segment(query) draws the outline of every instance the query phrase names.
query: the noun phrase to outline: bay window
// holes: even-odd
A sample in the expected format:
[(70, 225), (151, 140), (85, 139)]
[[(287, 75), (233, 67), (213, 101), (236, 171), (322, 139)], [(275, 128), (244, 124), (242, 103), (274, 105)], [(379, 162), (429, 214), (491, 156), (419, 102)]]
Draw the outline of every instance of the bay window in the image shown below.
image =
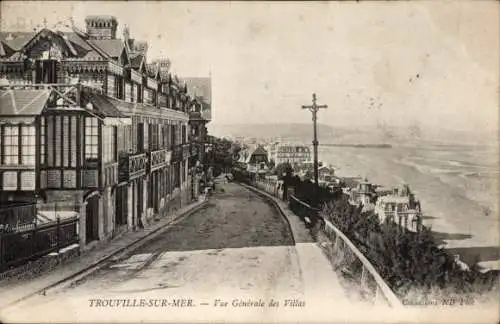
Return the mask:
[(108, 74), (107, 79), (107, 95), (116, 98), (117, 94), (116, 81), (116, 77), (112, 74)]
[(46, 154), (45, 149), (45, 144), (46, 124), (45, 117), (42, 117), (40, 121), (40, 160), (41, 164), (45, 164), (46, 160), (45, 159)]
[(148, 104), (152, 104), (152, 91), (150, 89), (146, 88), (144, 88), (144, 103)]
[(77, 121), (76, 116), (47, 116), (41, 120), (40, 137), (40, 163), (45, 164), (49, 167), (76, 167), (76, 139)]
[(15, 165), (19, 164), (19, 126), (4, 126), (3, 141), (4, 154), (3, 155), (3, 163), (7, 165)]
[(36, 147), (35, 142), (36, 144), (35, 127), (33, 126), (22, 125), (21, 130), (21, 142), (22, 146), (21, 151), (21, 164), (26, 165), (35, 165), (35, 155)]
[(125, 85), (125, 101), (128, 102), (133, 102), (132, 91), (132, 86), (131, 84), (127, 82)]
[(143, 125), (144, 129), (144, 144), (143, 149), (144, 151), (148, 150), (149, 146), (149, 127), (148, 123), (144, 123)]
[(116, 131), (114, 126), (104, 126), (103, 129), (103, 161), (106, 163), (113, 162), (116, 160), (116, 156), (115, 151), (116, 151), (115, 138), (116, 138), (115, 131)]
[(98, 140), (99, 136), (98, 131), (98, 122), (97, 118), (91, 117), (86, 117), (85, 120), (85, 160), (97, 160), (98, 156)]

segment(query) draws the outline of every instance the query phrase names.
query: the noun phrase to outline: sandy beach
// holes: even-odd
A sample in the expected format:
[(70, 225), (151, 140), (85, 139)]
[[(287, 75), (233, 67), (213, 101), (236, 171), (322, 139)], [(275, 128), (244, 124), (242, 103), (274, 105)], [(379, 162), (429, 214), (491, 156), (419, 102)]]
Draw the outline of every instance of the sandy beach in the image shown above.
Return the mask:
[(424, 217), (424, 224), (431, 227), (437, 239), (442, 240), (445, 247), (462, 255), (462, 259), (469, 263), (476, 261), (491, 261), (500, 259), (499, 247), (498, 186), (498, 164), (496, 152), (492, 147), (459, 145), (401, 145), (386, 149), (341, 147), (320, 147), (319, 160), (336, 167), (337, 176), (358, 176), (367, 177), (369, 181), (385, 186), (390, 186), (407, 183), (421, 201)]

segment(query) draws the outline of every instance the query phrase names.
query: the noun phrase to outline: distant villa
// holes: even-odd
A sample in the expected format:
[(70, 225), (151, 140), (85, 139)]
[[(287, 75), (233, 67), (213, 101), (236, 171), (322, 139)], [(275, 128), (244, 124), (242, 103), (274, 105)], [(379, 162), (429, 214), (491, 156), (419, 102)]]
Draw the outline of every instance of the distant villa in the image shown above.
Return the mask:
[(303, 145), (275, 143), (274, 143), (269, 146), (269, 152), (270, 158), (274, 161), (276, 165), (278, 164), (287, 162), (291, 164), (300, 164), (311, 160), (311, 151), (308, 145)]

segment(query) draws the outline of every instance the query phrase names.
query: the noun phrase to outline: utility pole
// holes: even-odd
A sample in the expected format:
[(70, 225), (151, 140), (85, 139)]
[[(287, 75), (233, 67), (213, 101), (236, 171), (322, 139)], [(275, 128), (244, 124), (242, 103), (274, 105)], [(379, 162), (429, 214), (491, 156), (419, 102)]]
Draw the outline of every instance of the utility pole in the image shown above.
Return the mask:
[(313, 93), (312, 98), (313, 105), (303, 105), (301, 109), (308, 109), (312, 112), (313, 130), (313, 142), (314, 168), (314, 182), (315, 180), (314, 193), (315, 199), (317, 198), (317, 194), (319, 185), (318, 180), (318, 150), (317, 127), (317, 113), (320, 109), (329, 107), (326, 105), (317, 105), (316, 100), (316, 93)]

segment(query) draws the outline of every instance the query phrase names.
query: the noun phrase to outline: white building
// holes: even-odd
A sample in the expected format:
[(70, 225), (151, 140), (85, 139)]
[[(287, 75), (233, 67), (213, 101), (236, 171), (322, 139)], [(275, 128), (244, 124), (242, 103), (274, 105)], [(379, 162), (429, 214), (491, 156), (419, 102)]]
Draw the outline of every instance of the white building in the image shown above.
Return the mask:
[(412, 194), (405, 195), (395, 194), (383, 196), (378, 198), (375, 207), (375, 212), (378, 216), (381, 223), (388, 222), (393, 222), (406, 229), (415, 232), (419, 231), (422, 224), (421, 221), (421, 216), (420, 203), (414, 199)]
[(269, 151), (270, 159), (274, 160), (276, 165), (287, 162), (291, 164), (300, 164), (311, 160), (311, 151), (309, 147), (305, 145), (285, 144), (276, 143), (269, 147)]

